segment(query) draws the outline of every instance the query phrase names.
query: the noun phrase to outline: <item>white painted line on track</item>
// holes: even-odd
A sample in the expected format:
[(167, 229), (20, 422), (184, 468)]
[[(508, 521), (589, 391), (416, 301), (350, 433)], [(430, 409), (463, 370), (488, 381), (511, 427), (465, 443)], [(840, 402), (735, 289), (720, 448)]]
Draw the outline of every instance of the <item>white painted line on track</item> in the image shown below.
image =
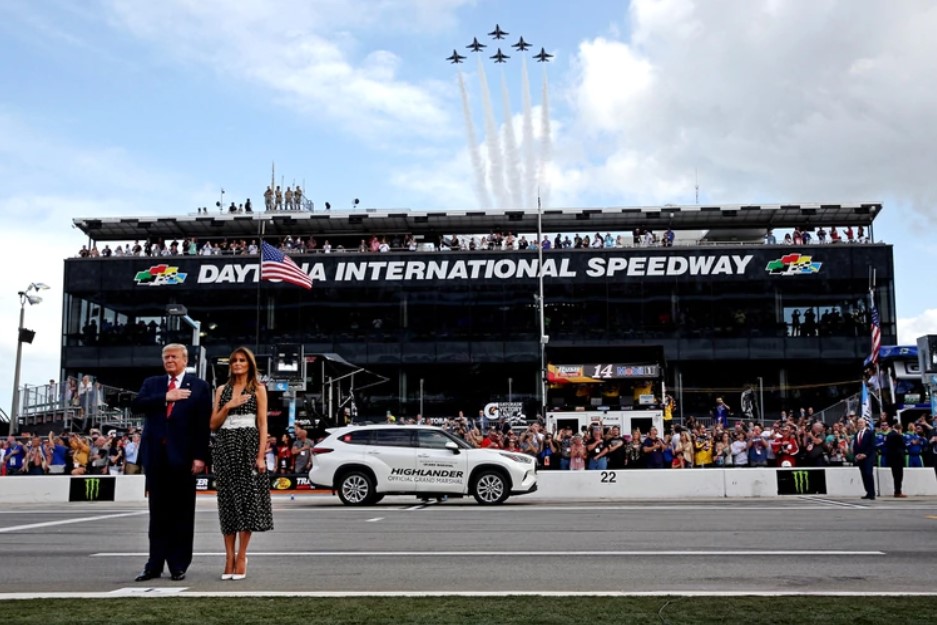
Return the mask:
[(373, 522), (377, 522), (383, 520), (384, 517), (374, 517), (376, 518), (369, 519), (365, 522), (369, 522), (369, 523)]
[(189, 589), (182, 587), (164, 588), (166, 587), (124, 587), (113, 591), (109, 594), (127, 596), (152, 595), (160, 595), (164, 594), (177, 595)]
[(126, 517), (143, 515), (149, 513), (146, 511), (137, 511), (133, 512), (96, 516), (45, 522), (23, 525), (0, 528), (0, 533), (4, 533), (64, 525)]
[(57, 599), (113, 599), (144, 596), (157, 598), (170, 596), (190, 598), (273, 597), (320, 598), (366, 598), (370, 597), (391, 598), (458, 597), (507, 597), (520, 596), (543, 597), (801, 597), (937, 597), (937, 592), (891, 591), (764, 591), (760, 590), (744, 591), (678, 591), (674, 590), (633, 592), (621, 591), (572, 591), (566, 590), (552, 591), (509, 590), (501, 591), (272, 591), (240, 591), (194, 592), (180, 589), (180, 592), (150, 593), (133, 594), (116, 592), (47, 592), (25, 593), (0, 593), (0, 601), (13, 600)]
[[(795, 557), (826, 556), (885, 556), (886, 552), (878, 551), (816, 550), (737, 550), (728, 548), (724, 550), (708, 550), (638, 551), (630, 550), (529, 552), (525, 551), (472, 552), (462, 551), (383, 551), (379, 552), (333, 551), (251, 552), (251, 557), (340, 557), (344, 558), (353, 557), (367, 558), (374, 557), (477, 557), (483, 558), (524, 557), (590, 557), (627, 556), (640, 557), (677, 556), (681, 557), (750, 556), (788, 556)], [(135, 558), (146, 557), (148, 553), (107, 552), (92, 553), (90, 557), (121, 558)], [(195, 552), (193, 557), (224, 557), (224, 552)]]
[[(17, 510), (0, 510), (0, 515), (33, 515), (37, 516), (46, 515), (54, 515), (63, 516), (73, 514), (87, 514), (90, 509), (66, 509), (58, 508), (54, 510), (35, 510), (31, 509)], [(139, 511), (139, 508), (135, 510), (126, 508), (116, 509), (103, 509), (96, 505), (93, 509), (97, 512), (112, 513), (132, 512)]]
[[(501, 506), (477, 506), (473, 504), (454, 505), (448, 504), (439, 504), (433, 503), (416, 505), (402, 509), (408, 511), (431, 508), (435, 511), (460, 512), (476, 511), (480, 513), (491, 514), (502, 512), (513, 514), (523, 512), (531, 512), (540, 513), (546, 511), (557, 512), (614, 511), (706, 511), (720, 512), (728, 510), (743, 512), (748, 511), (821, 511), (834, 509), (830, 506), (819, 503), (812, 505), (761, 505), (755, 506), (731, 504), (691, 505), (595, 505), (543, 506), (535, 504), (509, 504)], [(898, 506), (859, 506), (854, 509), (896, 511)], [(344, 507), (331, 507), (327, 508), (316, 508), (316, 511), (339, 511), (349, 509)], [(921, 509), (933, 509), (934, 505), (925, 505)], [(379, 506), (373, 509), (383, 511), (385, 508)], [(305, 513), (309, 508), (301, 510)]]
[(849, 502), (833, 500), (816, 497), (799, 497), (801, 500), (808, 501), (835, 507), (858, 509), (867, 509), (869, 506)]

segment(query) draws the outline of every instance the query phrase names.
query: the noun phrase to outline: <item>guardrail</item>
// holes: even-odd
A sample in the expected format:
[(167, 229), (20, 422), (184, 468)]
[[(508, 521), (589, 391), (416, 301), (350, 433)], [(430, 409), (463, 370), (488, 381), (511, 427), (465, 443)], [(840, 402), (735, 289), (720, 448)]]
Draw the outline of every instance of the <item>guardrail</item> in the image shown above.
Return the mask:
[[(596, 500), (613, 501), (658, 499), (771, 498), (790, 496), (819, 496), (854, 499), (857, 504), (864, 491), (859, 470), (854, 467), (784, 469), (754, 468), (688, 470), (555, 471), (538, 473), (538, 492), (524, 497), (557, 502), (580, 500)], [(90, 501), (145, 502), (145, 476), (7, 476), (0, 479), (0, 500), (7, 504), (86, 502)], [(905, 468), (903, 492), (909, 496), (937, 496), (937, 481), (933, 468)], [(876, 483), (881, 498), (893, 497), (893, 483), (889, 469), (876, 469)], [(304, 489), (280, 491), (284, 493), (301, 493)]]

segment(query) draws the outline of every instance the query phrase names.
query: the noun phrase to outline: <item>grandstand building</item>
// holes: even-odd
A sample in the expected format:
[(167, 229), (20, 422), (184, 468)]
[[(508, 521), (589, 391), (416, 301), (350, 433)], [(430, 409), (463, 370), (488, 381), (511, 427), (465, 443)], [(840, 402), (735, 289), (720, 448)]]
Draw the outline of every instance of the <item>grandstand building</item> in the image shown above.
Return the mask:
[[(551, 365), (607, 363), (657, 364), (669, 393), (679, 397), (678, 416), (706, 414), (719, 394), (733, 407), (746, 384), (764, 388), (765, 414), (806, 405), (821, 408), (857, 391), (862, 362), (869, 352), (869, 285), (873, 273), (884, 345), (896, 342), (892, 247), (874, 240), (873, 223), (883, 206), (871, 203), (840, 205), (704, 206), (544, 210), (541, 231), (551, 244), (542, 254), (544, 342), (540, 333), (540, 264), (536, 247), (483, 249), (482, 238), (494, 233), (538, 240), (537, 211), (449, 211), (367, 210), (77, 219), (73, 222), (88, 238), (88, 247), (155, 241), (178, 255), (71, 258), (65, 261), (62, 367), (65, 377), (89, 374), (113, 386), (136, 389), (144, 377), (158, 371), (160, 345), (174, 340), (192, 344), (192, 331), (166, 311), (169, 304), (182, 305), (201, 326), (200, 342), (211, 364), (242, 344), (262, 355), (283, 354), (283, 346), (300, 346), (310, 364), (325, 355), (387, 379), (355, 394), (358, 415), (382, 419), (387, 411), (400, 415), (454, 416), (460, 410), (470, 417), (490, 401), (522, 401), (531, 415), (541, 406), (541, 349)], [(289, 251), (290, 258), (312, 277), (313, 289), (261, 280), (257, 254), (184, 255), (190, 241), (200, 251), (206, 242), (282, 243), (287, 238), (302, 241), (305, 249)], [(322, 398), (318, 368), (312, 365), (299, 392), (300, 411), (335, 412), (338, 407)], [(586, 236), (603, 238), (602, 247), (557, 249), (556, 243)], [(357, 250), (374, 235), (391, 247), (384, 253)], [(831, 241), (833, 227), (850, 234)], [(669, 246), (666, 231), (676, 234)]]

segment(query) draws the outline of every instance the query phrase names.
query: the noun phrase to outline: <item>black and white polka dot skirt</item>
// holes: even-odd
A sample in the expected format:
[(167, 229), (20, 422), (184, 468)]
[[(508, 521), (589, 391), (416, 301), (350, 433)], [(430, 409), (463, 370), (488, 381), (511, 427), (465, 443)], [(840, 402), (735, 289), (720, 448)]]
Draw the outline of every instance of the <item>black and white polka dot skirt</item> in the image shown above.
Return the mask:
[(273, 529), (272, 509), (269, 491), (270, 486), (268, 474), (256, 472), (256, 462), (259, 446), (259, 431), (253, 427), (218, 429), (213, 451), (213, 467), (216, 479), (218, 508), (221, 530), (224, 535), (244, 531), (261, 532)]

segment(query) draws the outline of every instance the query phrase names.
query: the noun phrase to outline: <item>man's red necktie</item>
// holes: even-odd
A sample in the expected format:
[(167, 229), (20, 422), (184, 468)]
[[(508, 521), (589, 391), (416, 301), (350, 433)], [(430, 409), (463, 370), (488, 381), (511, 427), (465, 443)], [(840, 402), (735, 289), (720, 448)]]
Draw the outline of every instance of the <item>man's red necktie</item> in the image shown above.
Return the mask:
[[(170, 418), (172, 413), (175, 402), (167, 402), (166, 413), (166, 417)], [(169, 382), (168, 391), (176, 389), (175, 377), (172, 377)]]

